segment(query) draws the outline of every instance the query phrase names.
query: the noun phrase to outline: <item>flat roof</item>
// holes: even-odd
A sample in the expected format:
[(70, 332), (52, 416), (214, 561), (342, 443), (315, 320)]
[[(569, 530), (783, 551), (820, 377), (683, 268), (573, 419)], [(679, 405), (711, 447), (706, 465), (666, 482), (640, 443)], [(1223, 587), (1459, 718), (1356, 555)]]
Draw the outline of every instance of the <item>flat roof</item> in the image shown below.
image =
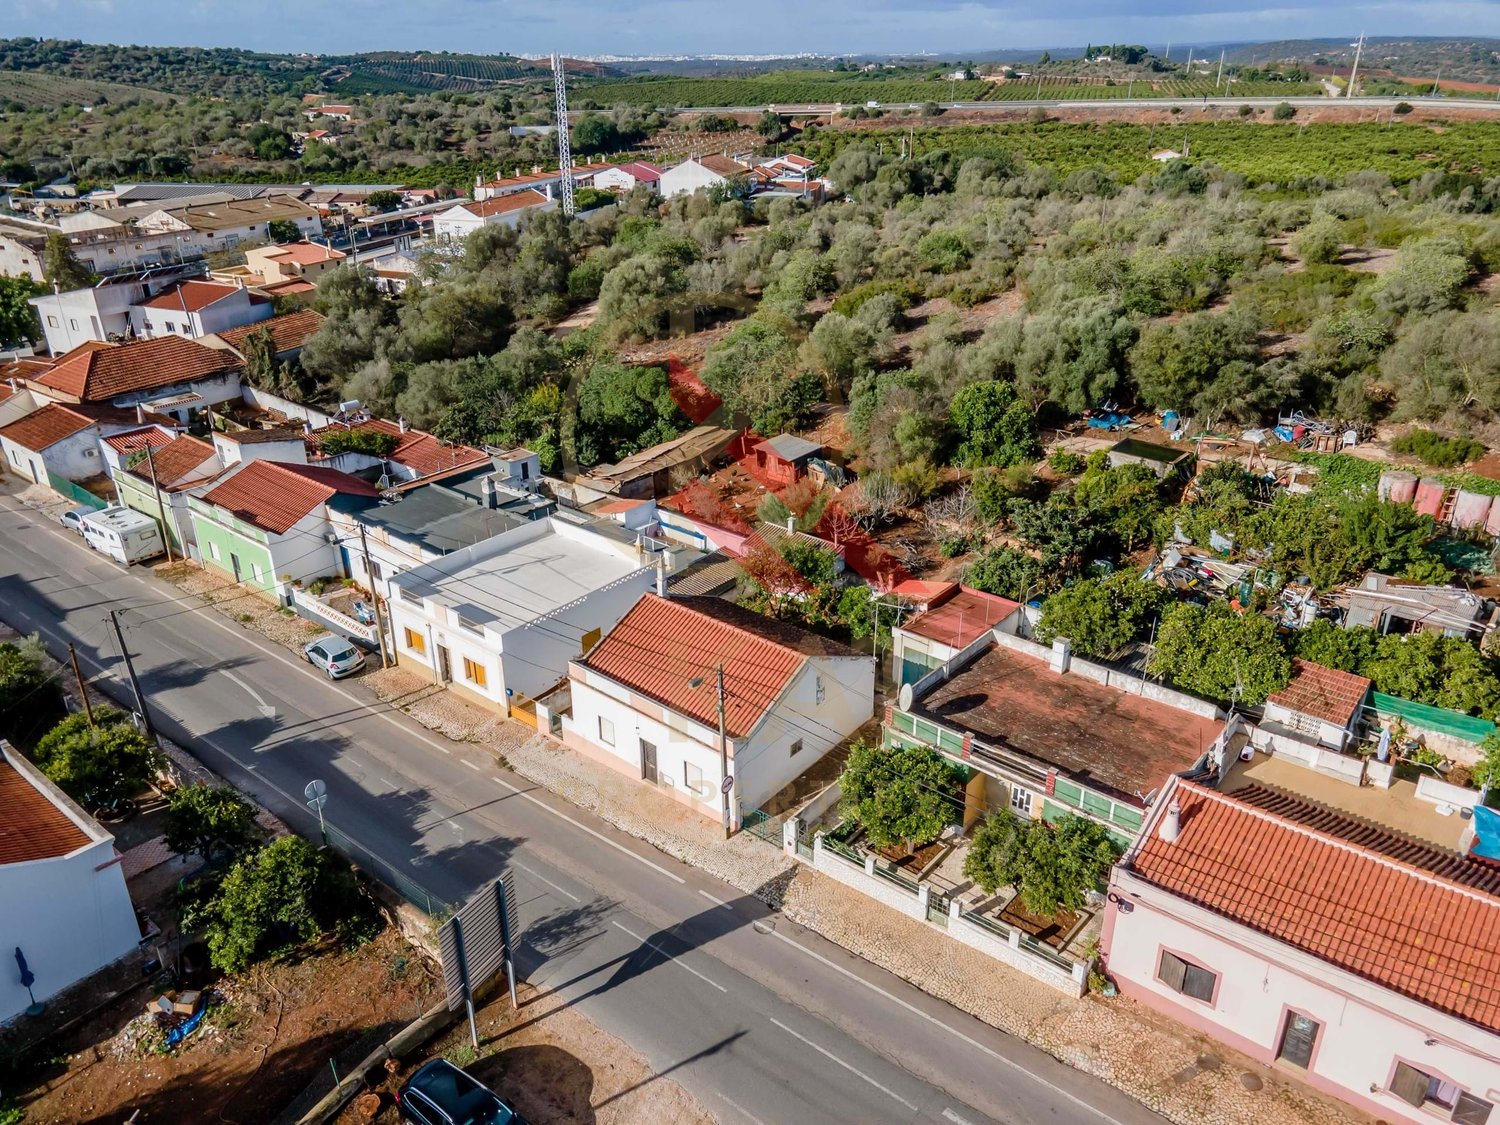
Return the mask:
[(525, 516), (503, 510), (487, 508), (446, 487), (430, 484), (405, 492), (397, 501), (382, 501), (357, 513), (355, 518), (368, 526), (384, 528), (391, 535), (436, 553), (446, 554), (468, 547), (526, 523)]
[(453, 607), (464, 606), (479, 610), (478, 621), (466, 611), (462, 615), (478, 624), (493, 624), (503, 630), (525, 625), (594, 591), (633, 574), (646, 565), (630, 545), (605, 536), (594, 530), (551, 517), (531, 521), (506, 533), (391, 578), (394, 585), (424, 599), (434, 597)]
[(1145, 795), (1160, 789), (1171, 774), (1191, 768), (1224, 728), (1222, 722), (1106, 686), (1080, 676), (1052, 672), (1048, 662), (996, 645), (914, 704), (913, 713), (956, 729), (970, 731), (989, 746), (1021, 755), (1142, 808)]

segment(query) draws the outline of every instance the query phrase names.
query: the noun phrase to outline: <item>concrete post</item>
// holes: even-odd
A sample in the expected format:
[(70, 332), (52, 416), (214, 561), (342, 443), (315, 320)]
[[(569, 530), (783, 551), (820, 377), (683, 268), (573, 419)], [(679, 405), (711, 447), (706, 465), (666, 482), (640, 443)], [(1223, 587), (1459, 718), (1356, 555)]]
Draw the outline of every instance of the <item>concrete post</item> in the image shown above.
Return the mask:
[(783, 823), (783, 851), (790, 857), (796, 858), (796, 842), (800, 835), (801, 823), (797, 817), (790, 817)]
[(1013, 950), (1019, 951), (1020, 947), (1020, 931), (1013, 927), (1009, 931), (1007, 940)]
[(875, 857), (871, 855), (866, 855), (864, 861), (864, 865), (865, 873), (873, 879), (875, 876)]
[(930, 898), (931, 889), (929, 884), (923, 883), (918, 886), (917, 895), (917, 899), (916, 916), (920, 919), (925, 920), (927, 916), (927, 911)]
[(962, 908), (960, 902), (955, 898), (950, 898), (948, 906), (948, 912), (950, 920), (957, 920), (961, 917)]

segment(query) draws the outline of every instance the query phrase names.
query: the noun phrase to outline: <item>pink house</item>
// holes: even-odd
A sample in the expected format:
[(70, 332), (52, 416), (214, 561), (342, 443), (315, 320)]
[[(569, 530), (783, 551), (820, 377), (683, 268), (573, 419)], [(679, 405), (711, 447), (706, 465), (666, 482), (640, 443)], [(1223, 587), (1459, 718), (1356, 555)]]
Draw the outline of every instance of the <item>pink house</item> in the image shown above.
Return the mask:
[(1253, 784), (1224, 793), (1174, 777), (1155, 802), (1137, 840), (1111, 876), (1102, 941), (1108, 971), (1123, 993), (1388, 1122), (1500, 1123), (1494, 1104), (1500, 1100), (1500, 868), (1278, 788)]

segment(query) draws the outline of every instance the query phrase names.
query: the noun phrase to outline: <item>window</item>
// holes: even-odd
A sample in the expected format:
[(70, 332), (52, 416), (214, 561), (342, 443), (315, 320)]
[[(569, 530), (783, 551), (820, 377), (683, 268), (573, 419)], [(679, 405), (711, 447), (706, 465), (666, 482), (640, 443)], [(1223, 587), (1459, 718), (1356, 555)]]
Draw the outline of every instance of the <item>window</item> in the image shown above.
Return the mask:
[(521, 479), (525, 480), (529, 479), (529, 463), (525, 461), (521, 461)]
[(1170, 952), (1162, 951), (1157, 978), (1176, 992), (1204, 1002), (1211, 1002), (1218, 976), (1206, 969), (1183, 960)]
[(799, 738), (791, 743), (789, 756), (796, 756), (803, 748), (803, 740)]
[(825, 701), (826, 695), (825, 682), (820, 674), (815, 677), (815, 702), (820, 705)]
[(425, 638), (419, 633), (408, 627), (403, 630), (406, 647), (411, 651), (425, 656)]
[(70, 318), (69, 323), (71, 329), (76, 331), (78, 328), (78, 323), (76, 318)]
[(220, 551), (218, 545), (213, 542), (209, 542), (208, 547), (211, 558), (216, 561), (220, 561)]
[(1403, 1062), (1398, 1062), (1390, 1086), (1390, 1092), (1415, 1107), (1439, 1111), (1441, 1117), (1465, 1125), (1484, 1125), (1489, 1120), (1493, 1107), (1491, 1103), (1464, 1091), (1457, 1086)]
[(1010, 796), (1009, 803), (1012, 810), (1026, 817), (1031, 817), (1032, 811), (1033, 795), (1031, 791), (1017, 785), (1012, 785), (1010, 789)]
[(371, 560), (367, 569), (370, 578), (375, 581), (380, 581), (382, 578), (382, 573), (380, 565), (377, 561)]
[(685, 787), (698, 795), (706, 795), (707, 788), (702, 769), (690, 762), (685, 761), (683, 774)]
[(49, 314), (47, 317), (47, 322), (49, 327), (55, 328), (59, 326), (59, 322), (57, 317)]
[(603, 716), (598, 716), (598, 733), (599, 739), (603, 744), (611, 746), (615, 745), (615, 731), (613, 721)]
[(260, 565), (252, 562), (250, 569), (251, 569), (252, 580), (258, 583), (262, 580), (262, 573)]
[(486, 686), (486, 670), (484, 666), (464, 657), (463, 662), (465, 678), (470, 682), (480, 687)]
[(1308, 1017), (1295, 1012), (1287, 1012), (1278, 1054), (1278, 1058), (1301, 1068), (1306, 1069), (1310, 1067), (1311, 1059), (1320, 1024)]

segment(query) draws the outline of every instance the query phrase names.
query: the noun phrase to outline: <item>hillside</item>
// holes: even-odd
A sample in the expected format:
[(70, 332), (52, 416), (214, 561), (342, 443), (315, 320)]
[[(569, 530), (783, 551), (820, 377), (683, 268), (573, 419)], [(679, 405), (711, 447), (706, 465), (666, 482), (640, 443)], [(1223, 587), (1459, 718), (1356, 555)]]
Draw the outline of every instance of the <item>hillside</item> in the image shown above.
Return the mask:
[(139, 100), (166, 102), (172, 100), (171, 96), (155, 90), (113, 82), (82, 79), (36, 72), (0, 71), (0, 110), (13, 111), (53, 108), (66, 105), (94, 105)]
[[(1500, 39), (1476, 38), (1412, 38), (1372, 37), (1367, 40), (1361, 62), (1361, 69), (1395, 77), (1433, 79), (1440, 73), (1444, 80), (1491, 84), (1500, 83)], [(1237, 45), (1230, 48), (1226, 57), (1232, 63), (1249, 63), (1254, 60), (1281, 59), (1312, 63), (1319, 59), (1346, 69), (1354, 63), (1354, 37), (1346, 39), (1319, 39), (1289, 40)]]

